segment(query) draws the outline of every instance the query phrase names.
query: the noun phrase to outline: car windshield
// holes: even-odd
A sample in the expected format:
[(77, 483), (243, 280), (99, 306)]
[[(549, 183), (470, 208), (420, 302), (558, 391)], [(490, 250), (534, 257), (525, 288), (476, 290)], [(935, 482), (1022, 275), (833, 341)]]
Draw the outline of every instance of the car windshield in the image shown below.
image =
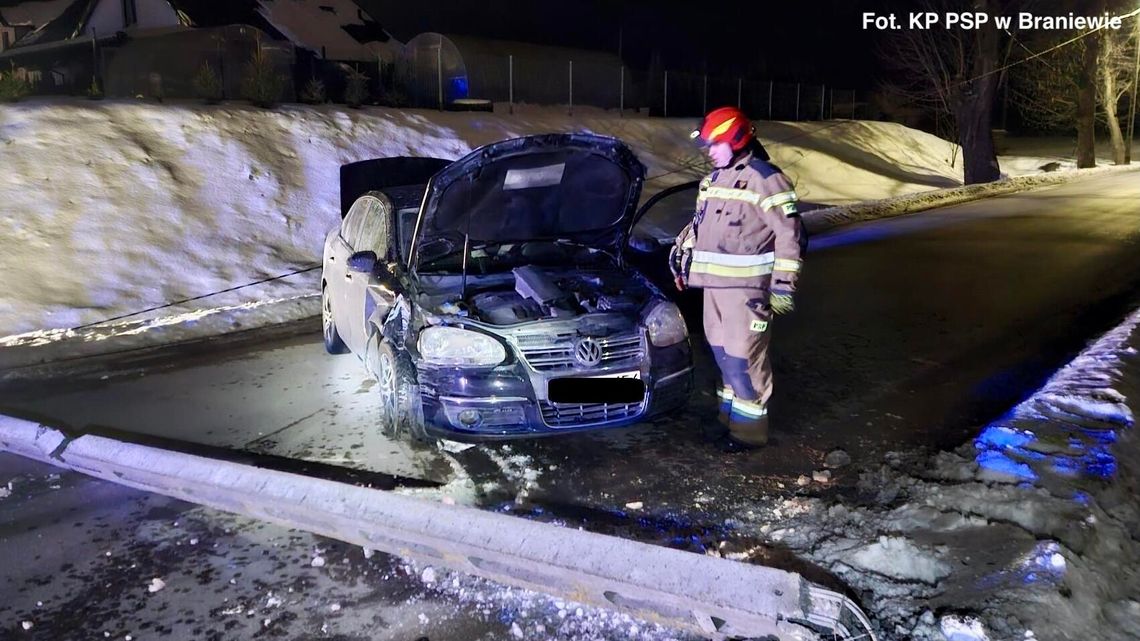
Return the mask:
[[(607, 253), (573, 241), (559, 239), (548, 240), (490, 243), (472, 243), (468, 249), (467, 268), (470, 274), (487, 274), (506, 271), (526, 265), (550, 267), (600, 267), (613, 265), (612, 259)], [(461, 240), (456, 247), (444, 247), (442, 243), (450, 243), (444, 239), (433, 240), (430, 250), (435, 257), (429, 261), (423, 261), (418, 267), (418, 271), (432, 273), (459, 273), (463, 267), (463, 248)]]

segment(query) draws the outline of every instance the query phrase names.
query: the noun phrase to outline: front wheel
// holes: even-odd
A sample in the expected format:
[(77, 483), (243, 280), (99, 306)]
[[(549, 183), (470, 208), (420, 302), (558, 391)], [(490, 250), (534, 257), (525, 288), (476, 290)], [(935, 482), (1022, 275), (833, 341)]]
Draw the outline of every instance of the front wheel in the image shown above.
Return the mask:
[(327, 286), (322, 286), (321, 302), (322, 308), (322, 320), (323, 340), (326, 351), (331, 354), (342, 354), (347, 352), (348, 348), (340, 336), (335, 323), (333, 315), (331, 296)]
[(366, 358), (368, 368), (376, 378), (379, 392), (381, 429), (386, 436), (395, 437), (407, 435), (419, 443), (430, 443), (434, 441), (426, 432), (422, 401), (414, 367), (408, 355), (397, 352), (389, 342), (381, 340), (378, 334), (374, 333), (368, 343)]

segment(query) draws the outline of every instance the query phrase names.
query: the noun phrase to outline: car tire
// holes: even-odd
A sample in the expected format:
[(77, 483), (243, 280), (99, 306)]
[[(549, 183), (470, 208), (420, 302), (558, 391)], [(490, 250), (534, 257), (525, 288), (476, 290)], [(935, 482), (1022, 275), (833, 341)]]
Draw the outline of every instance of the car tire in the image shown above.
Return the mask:
[(430, 444), (435, 442), (426, 432), (422, 401), (414, 366), (408, 356), (395, 350), (390, 342), (381, 339), (379, 333), (374, 332), (369, 340), (366, 352), (366, 364), (378, 383), (381, 429), (383, 434), (391, 438), (399, 438), (406, 435), (416, 442), (423, 444)]
[(322, 286), (321, 304), (322, 310), (322, 327), (324, 347), (329, 354), (343, 354), (349, 351), (347, 346), (342, 339), (337, 329), (333, 315), (331, 297), (326, 286)]

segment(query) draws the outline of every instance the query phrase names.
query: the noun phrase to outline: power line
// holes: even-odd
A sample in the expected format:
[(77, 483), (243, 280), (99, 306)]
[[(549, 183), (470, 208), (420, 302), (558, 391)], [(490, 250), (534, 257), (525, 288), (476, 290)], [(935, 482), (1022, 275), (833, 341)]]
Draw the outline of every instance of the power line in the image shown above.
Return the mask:
[[(1098, 32), (1106, 28), (1113, 19), (1109, 19), (1104, 21), (1101, 25), (1097, 27), (1047, 49), (1017, 61), (984, 73), (972, 78), (962, 81), (958, 84), (967, 84), (987, 77), (996, 73), (1000, 73), (1019, 65), (1074, 43), (1088, 36)], [(1122, 21), (1140, 15), (1140, 9), (1137, 9), (1117, 17)]]

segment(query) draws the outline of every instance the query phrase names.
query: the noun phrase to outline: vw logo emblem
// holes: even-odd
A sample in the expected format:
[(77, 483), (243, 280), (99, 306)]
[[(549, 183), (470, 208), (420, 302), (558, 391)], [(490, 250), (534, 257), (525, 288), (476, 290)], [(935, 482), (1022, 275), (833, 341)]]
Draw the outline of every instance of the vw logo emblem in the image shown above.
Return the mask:
[(602, 357), (602, 350), (598, 342), (591, 338), (587, 338), (580, 339), (575, 346), (574, 353), (575, 358), (582, 366), (591, 367), (597, 366), (601, 361)]

